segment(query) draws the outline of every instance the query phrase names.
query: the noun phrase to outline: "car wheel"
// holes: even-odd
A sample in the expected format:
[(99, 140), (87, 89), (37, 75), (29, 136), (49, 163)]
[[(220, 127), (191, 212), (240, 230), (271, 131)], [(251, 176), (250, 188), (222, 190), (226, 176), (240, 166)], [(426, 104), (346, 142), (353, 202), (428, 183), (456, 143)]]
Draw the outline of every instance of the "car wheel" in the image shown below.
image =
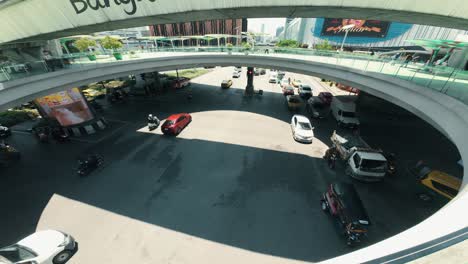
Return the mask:
[(64, 250), (59, 253), (53, 258), (53, 263), (56, 264), (63, 264), (67, 262), (72, 256), (73, 255), (71, 251), (69, 250)]
[(347, 165), (345, 170), (345, 174), (348, 176), (352, 176), (352, 171), (350, 166), (348, 165)]

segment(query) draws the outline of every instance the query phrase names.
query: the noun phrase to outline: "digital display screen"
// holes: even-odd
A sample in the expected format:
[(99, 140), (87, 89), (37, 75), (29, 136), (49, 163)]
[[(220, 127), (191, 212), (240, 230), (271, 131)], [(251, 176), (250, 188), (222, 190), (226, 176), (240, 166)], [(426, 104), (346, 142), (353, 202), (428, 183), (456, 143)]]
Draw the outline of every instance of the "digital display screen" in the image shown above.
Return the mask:
[(388, 22), (377, 20), (348, 19), (343, 18), (325, 18), (321, 33), (321, 36), (344, 36), (346, 31), (343, 27), (349, 25), (354, 25), (354, 27), (348, 29), (348, 37), (364, 37), (385, 38), (387, 34), (388, 30), (390, 26), (390, 22)]
[(78, 88), (73, 88), (57, 93), (51, 94), (47, 96), (42, 97), (35, 100), (36, 105), (41, 108), (42, 112), (46, 114), (48, 117), (55, 118), (63, 127), (75, 125), (88, 121), (94, 118), (92, 113), (89, 108), (85, 99), (80, 92)]

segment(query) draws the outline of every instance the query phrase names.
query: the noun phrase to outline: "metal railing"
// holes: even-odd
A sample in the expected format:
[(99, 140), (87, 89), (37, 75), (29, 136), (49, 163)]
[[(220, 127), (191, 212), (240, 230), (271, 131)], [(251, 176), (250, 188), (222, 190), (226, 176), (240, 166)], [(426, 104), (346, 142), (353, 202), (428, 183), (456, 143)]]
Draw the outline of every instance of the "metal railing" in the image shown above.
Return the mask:
[[(135, 60), (163, 56), (167, 53), (189, 52), (205, 53), (250, 54), (291, 58), (343, 66), (391, 76), (415, 83), (421, 86), (429, 88), (448, 95), (468, 104), (468, 71), (444, 66), (428, 66), (423, 63), (413, 62), (405, 63), (403, 59), (395, 61), (388, 58), (382, 58), (360, 53), (341, 52), (296, 48), (280, 48), (264, 47), (246, 50), (240, 47), (233, 47), (229, 49), (225, 47), (209, 47), (172, 47), (126, 50), (118, 51), (122, 56), (122, 61)], [(77, 68), (86, 67), (91, 69), (99, 65), (119, 61), (110, 50), (98, 54), (76, 53), (48, 60), (32, 61), (19, 64), (5, 65), (0, 68), (0, 82), (6, 82), (17, 79), (48, 72)]]

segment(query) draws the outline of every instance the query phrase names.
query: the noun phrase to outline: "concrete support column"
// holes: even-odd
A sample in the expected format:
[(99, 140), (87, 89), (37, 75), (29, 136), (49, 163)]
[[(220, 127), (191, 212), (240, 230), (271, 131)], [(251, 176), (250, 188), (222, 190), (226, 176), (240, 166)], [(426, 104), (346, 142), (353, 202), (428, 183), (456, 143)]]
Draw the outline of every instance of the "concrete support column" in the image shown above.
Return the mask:
[(253, 83), (254, 77), (254, 67), (247, 67), (247, 85), (245, 90), (244, 95), (248, 96), (252, 96), (254, 92), (254, 87)]

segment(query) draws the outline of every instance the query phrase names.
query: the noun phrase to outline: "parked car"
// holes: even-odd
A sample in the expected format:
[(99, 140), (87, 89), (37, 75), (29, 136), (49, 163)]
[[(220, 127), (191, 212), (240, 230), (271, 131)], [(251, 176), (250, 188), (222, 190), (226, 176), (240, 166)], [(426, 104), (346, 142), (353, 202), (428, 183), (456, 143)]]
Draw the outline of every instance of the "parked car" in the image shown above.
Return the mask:
[(294, 88), (291, 86), (287, 86), (283, 87), (282, 91), (283, 93), (283, 95), (294, 95)]
[(301, 101), (300, 97), (296, 95), (287, 95), (286, 98), (287, 105), (289, 110), (295, 110), (293, 111), (299, 110), (302, 104)]
[(15, 264), (63, 264), (69, 261), (78, 250), (78, 244), (72, 236), (56, 230), (45, 230), (34, 233), (14, 244), (0, 249), (0, 263)]
[(415, 167), (410, 170), (416, 177), (421, 185), (425, 187), (428, 192), (432, 195), (437, 194), (442, 196), (450, 200), (454, 198), (457, 195), (462, 183), (461, 179), (455, 177), (444, 172), (437, 170), (433, 170), (423, 163), (419, 162)]
[(293, 137), (296, 141), (307, 143), (312, 143), (314, 135), (313, 128), (308, 118), (302, 115), (294, 115), (291, 120), (291, 126)]
[(238, 73), (242, 72), (242, 67), (237, 67), (236, 65), (235, 70), (235, 71), (240, 72)]
[(324, 102), (325, 103), (329, 105), (330, 105), (333, 99), (333, 95), (329, 92), (321, 92), (318, 94), (318, 98)]
[(310, 98), (309, 98), (306, 105), (306, 109), (309, 114), (314, 118), (320, 118), (318, 119), (324, 118), (328, 116), (330, 112), (330, 106), (324, 103), (319, 99), (316, 97), (312, 97)]
[(286, 86), (290, 86), (290, 85), (287, 79), (282, 79), (280, 83), (280, 87), (283, 88), (288, 87)]
[(308, 85), (304, 84), (300, 84), (298, 90), (299, 95), (303, 98), (308, 99), (313, 96), (312, 88)]
[(255, 76), (259, 76), (261, 71), (260, 70), (259, 68), (255, 68), (254, 70), (254, 74)]
[(11, 131), (8, 127), (4, 126), (3, 127), (0, 123), (0, 139), (2, 138), (6, 138), (11, 135)]
[(233, 78), (240, 78), (241, 74), (241, 73), (242, 72), (238, 71), (235, 70), (232, 75)]
[(162, 132), (167, 135), (170, 134), (174, 135), (178, 135), (192, 120), (192, 118), (190, 114), (186, 113), (180, 113), (178, 114), (174, 114), (168, 117), (161, 127)]
[(322, 211), (328, 212), (337, 219), (340, 226), (343, 230), (343, 233), (349, 246), (355, 245), (367, 236), (367, 228), (370, 224), (370, 220), (358, 194), (353, 185), (347, 183), (339, 182), (330, 184), (326, 192), (322, 195), (321, 204)]
[(302, 84), (301, 80), (298, 79), (294, 79), (291, 83), (293, 86), (297, 88)]
[(230, 80), (223, 80), (221, 84), (221, 88), (226, 88), (224, 89), (229, 88), (231, 87), (233, 82), (231, 81), (233, 80), (228, 79)]
[(260, 75), (265, 75), (266, 73), (266, 69), (262, 68), (258, 69), (260, 70)]

